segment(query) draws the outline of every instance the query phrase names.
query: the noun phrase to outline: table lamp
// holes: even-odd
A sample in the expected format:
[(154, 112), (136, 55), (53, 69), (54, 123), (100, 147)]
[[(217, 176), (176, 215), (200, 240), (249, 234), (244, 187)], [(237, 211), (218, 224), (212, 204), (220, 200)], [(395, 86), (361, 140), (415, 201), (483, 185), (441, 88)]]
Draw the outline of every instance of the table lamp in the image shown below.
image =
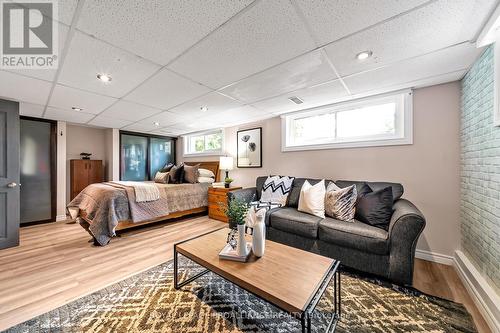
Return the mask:
[(234, 166), (233, 157), (227, 156), (221, 156), (220, 159), (219, 169), (226, 171), (225, 178), (228, 178), (229, 176), (228, 170), (233, 170)]

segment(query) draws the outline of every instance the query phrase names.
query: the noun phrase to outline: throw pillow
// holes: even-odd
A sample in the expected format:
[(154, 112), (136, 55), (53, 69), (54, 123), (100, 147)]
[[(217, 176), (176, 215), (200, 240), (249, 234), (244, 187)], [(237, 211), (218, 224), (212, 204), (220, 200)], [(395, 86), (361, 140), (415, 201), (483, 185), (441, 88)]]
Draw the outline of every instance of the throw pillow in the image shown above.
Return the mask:
[(392, 189), (390, 186), (381, 190), (373, 192), (373, 191), (366, 193), (366, 189), (359, 191), (364, 193), (358, 199), (356, 206), (356, 218), (360, 221), (385, 230), (388, 230), (391, 217), (393, 213), (393, 196)]
[(210, 184), (215, 182), (214, 178), (210, 177), (200, 177), (202, 176), (198, 177), (198, 183), (210, 183)]
[(326, 190), (325, 201), (325, 211), (326, 215), (339, 220), (344, 221), (351, 222), (354, 218), (356, 209), (357, 193), (356, 186), (354, 185), (344, 188), (340, 188), (336, 185), (334, 183), (330, 182)]
[(165, 173), (169, 172), (172, 168), (175, 165), (172, 163), (167, 163), (160, 171), (160, 172)]
[(262, 202), (269, 202), (278, 203), (285, 207), (287, 202), (288, 196), (292, 188), (294, 177), (290, 177), (286, 176), (282, 177), (278, 176), (269, 176), (264, 183), (260, 200)]
[(215, 175), (212, 171), (207, 169), (199, 168), (199, 177), (200, 177), (214, 178), (215, 180)]
[(180, 164), (182, 165), (172, 167), (169, 172), (169, 178), (168, 182), (174, 184), (178, 184), (182, 183), (183, 177), (184, 168), (184, 164)]
[(298, 210), (307, 213), (317, 216), (321, 218), (325, 218), (325, 181), (323, 180), (312, 186), (306, 179), (301, 189), (298, 206)]
[(168, 178), (169, 174), (168, 172), (164, 172), (158, 171), (155, 176), (154, 181), (156, 183), (161, 183), (166, 184), (168, 182)]
[(193, 166), (185, 165), (184, 166), (184, 171), (183, 182), (185, 183), (189, 183), (193, 184), (197, 182), (198, 181), (199, 173), (199, 164)]

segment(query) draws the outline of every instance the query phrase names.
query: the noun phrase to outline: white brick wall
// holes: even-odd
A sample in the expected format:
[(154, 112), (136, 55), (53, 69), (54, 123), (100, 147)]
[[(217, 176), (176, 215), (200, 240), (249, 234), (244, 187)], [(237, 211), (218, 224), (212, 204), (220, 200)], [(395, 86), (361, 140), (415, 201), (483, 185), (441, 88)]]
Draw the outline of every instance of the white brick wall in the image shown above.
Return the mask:
[(493, 288), (500, 293), (500, 127), (493, 127), (493, 94), (494, 84), (493, 47), (489, 47), (475, 63), (462, 81), (461, 149), (461, 215), (462, 249), (473, 262), (485, 278), (490, 281)]

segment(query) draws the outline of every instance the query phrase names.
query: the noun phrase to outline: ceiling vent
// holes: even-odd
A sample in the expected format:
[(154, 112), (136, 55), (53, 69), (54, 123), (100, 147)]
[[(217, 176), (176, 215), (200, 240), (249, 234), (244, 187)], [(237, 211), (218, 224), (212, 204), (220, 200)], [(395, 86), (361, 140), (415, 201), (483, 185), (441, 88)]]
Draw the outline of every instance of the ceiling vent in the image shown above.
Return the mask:
[(296, 104), (301, 104), (303, 103), (303, 99), (302, 101), (299, 97), (295, 96), (291, 96), (293, 97), (289, 97), (288, 99)]

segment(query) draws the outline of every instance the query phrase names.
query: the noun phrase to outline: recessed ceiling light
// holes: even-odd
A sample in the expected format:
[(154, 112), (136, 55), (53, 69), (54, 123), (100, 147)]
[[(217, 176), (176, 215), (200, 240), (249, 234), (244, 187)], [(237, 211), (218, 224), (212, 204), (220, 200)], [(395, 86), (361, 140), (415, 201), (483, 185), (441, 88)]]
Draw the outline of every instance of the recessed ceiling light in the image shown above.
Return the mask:
[(157, 121), (153, 122), (153, 125), (157, 127), (161, 126), (159, 125), (161, 124)]
[(294, 103), (297, 104), (302, 104), (303, 102), (303, 100), (296, 96), (292, 96), (292, 97), (287, 98)]
[(83, 109), (84, 108), (76, 107), (72, 107), (72, 110), (77, 111), (82, 111)]
[(99, 73), (98, 75), (97, 73), (97, 77), (100, 81), (104, 82), (108, 82), (112, 81), (112, 77), (108, 74)]
[(365, 60), (372, 56), (373, 54), (373, 52), (368, 50), (366, 51), (364, 51), (357, 54), (356, 57), (359, 60)]
[(204, 106), (200, 107), (200, 109), (203, 113), (204, 112), (208, 111), (208, 107), (207, 106)]

